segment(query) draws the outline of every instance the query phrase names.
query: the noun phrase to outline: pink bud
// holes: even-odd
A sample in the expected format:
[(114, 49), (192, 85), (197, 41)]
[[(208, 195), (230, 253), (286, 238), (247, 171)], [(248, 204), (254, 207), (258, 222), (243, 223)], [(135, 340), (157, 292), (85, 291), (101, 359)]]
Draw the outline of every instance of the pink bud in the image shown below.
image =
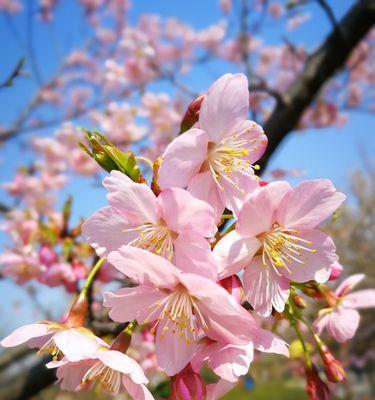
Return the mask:
[(234, 297), (239, 304), (241, 304), (242, 299), (243, 295), (243, 290), (242, 283), (240, 279), (237, 275), (233, 275), (223, 279), (219, 282), (222, 287), (230, 294)]
[(328, 380), (335, 383), (342, 382), (346, 379), (346, 374), (342, 364), (339, 360), (337, 360), (329, 349), (325, 344), (320, 344), (319, 349), (320, 353), (325, 366), (325, 373)]
[(189, 363), (183, 370), (173, 377), (171, 379), (171, 393), (170, 400), (204, 400), (206, 397), (206, 388), (205, 384), (199, 374), (194, 371)]
[(328, 387), (321, 379), (315, 366), (313, 365), (309, 368), (307, 367), (305, 372), (306, 374), (306, 390), (309, 400), (329, 400), (329, 391)]
[(199, 117), (200, 108), (203, 101), (206, 96), (204, 95), (198, 97), (190, 103), (184, 116), (181, 123), (180, 133), (182, 133), (188, 130), (198, 121)]
[(331, 268), (330, 273), (330, 275), (329, 280), (332, 281), (337, 279), (341, 274), (343, 270), (343, 266), (338, 262), (334, 262), (330, 267)]

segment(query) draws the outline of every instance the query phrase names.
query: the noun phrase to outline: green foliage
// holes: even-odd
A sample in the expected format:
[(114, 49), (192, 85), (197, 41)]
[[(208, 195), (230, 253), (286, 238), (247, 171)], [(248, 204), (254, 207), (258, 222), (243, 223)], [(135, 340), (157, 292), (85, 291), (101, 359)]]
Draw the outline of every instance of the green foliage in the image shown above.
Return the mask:
[(80, 145), (84, 151), (92, 157), (102, 168), (108, 172), (113, 170), (117, 170), (125, 174), (135, 182), (139, 182), (141, 177), (141, 173), (137, 163), (133, 152), (129, 151), (123, 152), (115, 146), (104, 136), (98, 132), (85, 129), (82, 129), (86, 132), (86, 137), (89, 147), (82, 143)]

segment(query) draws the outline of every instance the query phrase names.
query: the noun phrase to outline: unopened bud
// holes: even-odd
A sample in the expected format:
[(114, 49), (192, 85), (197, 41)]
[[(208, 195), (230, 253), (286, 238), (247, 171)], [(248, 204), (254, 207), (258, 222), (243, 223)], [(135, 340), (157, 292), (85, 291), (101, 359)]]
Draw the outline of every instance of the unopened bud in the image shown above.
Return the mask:
[(219, 282), (222, 287), (231, 295), (235, 298), (238, 304), (241, 304), (242, 299), (243, 295), (243, 291), (241, 279), (236, 275), (232, 275), (225, 278), (223, 279)]
[(234, 297), (239, 304), (241, 304), (242, 299), (243, 295), (243, 290), (242, 283), (240, 279), (237, 275), (233, 275), (223, 279), (219, 282), (222, 287), (230, 294)]
[(81, 143), (80, 144), (83, 150), (93, 158), (102, 168), (108, 172), (115, 170), (121, 171), (135, 182), (144, 182), (144, 178), (142, 176), (134, 155), (131, 151), (123, 152), (114, 145), (111, 142), (98, 132), (92, 132), (85, 129), (87, 142), (89, 143), (90, 149), (85, 144)]
[(330, 267), (330, 274), (329, 281), (331, 281), (335, 280), (340, 276), (343, 271), (343, 266), (338, 262), (334, 262)]
[(328, 380), (335, 383), (342, 382), (346, 379), (346, 374), (343, 366), (341, 362), (337, 360), (329, 349), (322, 341), (319, 345), (319, 351), (325, 366), (325, 373)]
[(188, 130), (197, 122), (199, 118), (199, 114), (202, 102), (205, 98), (207, 96), (203, 95), (198, 97), (190, 103), (184, 116), (182, 120), (180, 130), (180, 134), (181, 134)]
[(306, 390), (309, 400), (329, 400), (329, 389), (327, 385), (321, 379), (315, 366), (311, 364), (311, 367), (306, 367), (305, 373), (306, 375)]
[(262, 179), (259, 179), (259, 185), (262, 187), (267, 186), (269, 182)]
[(298, 295), (296, 294), (294, 294), (293, 297), (293, 301), (295, 305), (299, 308), (303, 309), (307, 307), (307, 305), (304, 299)]
[(189, 363), (183, 370), (173, 377), (171, 379), (171, 393), (170, 400), (202, 400), (206, 399), (206, 388), (205, 384), (199, 374), (194, 371)]

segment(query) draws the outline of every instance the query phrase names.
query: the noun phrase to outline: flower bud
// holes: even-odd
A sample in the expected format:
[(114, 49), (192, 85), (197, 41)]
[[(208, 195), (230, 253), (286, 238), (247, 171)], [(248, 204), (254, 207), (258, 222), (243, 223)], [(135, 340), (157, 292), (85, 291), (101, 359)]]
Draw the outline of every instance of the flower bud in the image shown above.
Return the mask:
[(296, 294), (294, 294), (293, 297), (293, 301), (298, 308), (303, 309), (307, 307), (307, 305), (304, 299), (298, 295)]
[(306, 375), (306, 390), (309, 400), (329, 400), (329, 390), (327, 385), (321, 379), (315, 366), (313, 365), (310, 367), (306, 367), (305, 373)]
[(237, 275), (233, 275), (223, 279), (219, 282), (222, 287), (230, 294), (234, 297), (239, 304), (241, 304), (242, 299), (243, 295), (243, 290), (242, 283), (240, 279)]
[(200, 109), (202, 102), (206, 96), (204, 95), (198, 97), (190, 103), (184, 116), (182, 120), (180, 130), (180, 135), (188, 130), (198, 121)]
[(171, 379), (171, 393), (170, 400), (204, 400), (206, 397), (206, 388), (205, 384), (199, 374), (194, 371), (189, 363), (183, 370), (173, 377)]
[(57, 262), (57, 255), (55, 251), (48, 245), (46, 244), (42, 244), (39, 251), (39, 257), (40, 263), (48, 267), (56, 262)]
[(131, 151), (123, 152), (115, 146), (102, 135), (97, 132), (91, 132), (85, 129), (86, 137), (90, 147), (89, 149), (85, 144), (81, 143), (80, 144), (83, 150), (99, 164), (102, 168), (108, 172), (115, 170), (121, 171), (135, 182), (145, 182), (137, 163), (134, 155)]
[(334, 262), (330, 267), (331, 268), (330, 273), (329, 281), (331, 281), (335, 280), (340, 276), (343, 271), (343, 266), (339, 263), (338, 262)]
[(335, 383), (342, 382), (346, 379), (346, 374), (343, 366), (341, 362), (337, 360), (329, 349), (323, 342), (319, 346), (319, 351), (325, 366), (325, 373), (328, 380)]

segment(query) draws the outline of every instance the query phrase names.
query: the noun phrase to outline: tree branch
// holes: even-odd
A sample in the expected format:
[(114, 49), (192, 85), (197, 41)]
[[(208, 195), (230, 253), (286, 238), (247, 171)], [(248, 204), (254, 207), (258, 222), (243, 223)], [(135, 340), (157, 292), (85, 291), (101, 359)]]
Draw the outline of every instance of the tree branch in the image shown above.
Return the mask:
[(289, 132), (294, 130), (304, 112), (324, 85), (338, 70), (344, 66), (346, 61), (355, 47), (368, 33), (375, 22), (375, 0), (363, 0), (355, 3), (352, 7), (326, 39), (322, 46), (315, 51), (309, 58), (303, 71), (296, 79), (284, 97), (284, 102), (277, 105), (272, 113), (264, 125), (264, 129), (269, 139), (269, 143), (266, 151), (259, 163), (263, 171), (271, 156)]

